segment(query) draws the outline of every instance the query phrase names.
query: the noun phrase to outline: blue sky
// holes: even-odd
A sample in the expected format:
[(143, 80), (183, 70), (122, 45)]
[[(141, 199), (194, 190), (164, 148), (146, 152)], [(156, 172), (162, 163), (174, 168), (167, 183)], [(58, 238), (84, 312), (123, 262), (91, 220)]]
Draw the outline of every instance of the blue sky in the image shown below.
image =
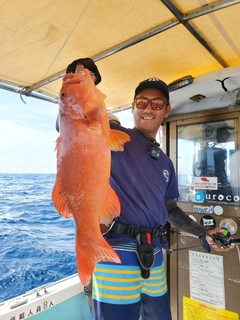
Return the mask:
[(26, 104), (22, 101), (19, 94), (0, 89), (0, 151), (0, 173), (56, 173), (56, 156), (54, 151), (55, 141), (58, 135), (54, 127), (58, 110), (58, 104), (48, 103), (41, 100), (23, 96), (23, 98)]
[[(47, 102), (38, 99), (22, 96), (26, 104), (22, 101), (19, 94), (0, 89), (0, 173), (56, 173), (56, 155), (54, 151), (55, 141), (58, 135), (55, 129), (56, 118), (58, 111), (58, 105), (53, 103)], [(130, 110), (116, 114), (120, 119), (123, 125), (127, 127), (132, 127), (132, 118)]]

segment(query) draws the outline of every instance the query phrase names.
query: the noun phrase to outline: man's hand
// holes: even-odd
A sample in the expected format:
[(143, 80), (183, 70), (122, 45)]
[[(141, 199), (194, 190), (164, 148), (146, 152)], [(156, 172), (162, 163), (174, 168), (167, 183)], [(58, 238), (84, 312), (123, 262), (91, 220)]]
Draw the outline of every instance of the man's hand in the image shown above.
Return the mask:
[[(212, 248), (216, 251), (220, 252), (223, 251), (229, 251), (235, 247), (234, 243), (233, 245), (232, 243), (229, 247), (225, 248), (221, 247), (215, 243), (213, 239), (210, 236), (206, 235), (206, 239), (208, 243), (211, 247)], [(212, 234), (221, 233), (225, 230), (220, 228), (221, 227), (217, 227), (213, 229), (209, 229), (207, 232), (207, 234), (214, 235)]]

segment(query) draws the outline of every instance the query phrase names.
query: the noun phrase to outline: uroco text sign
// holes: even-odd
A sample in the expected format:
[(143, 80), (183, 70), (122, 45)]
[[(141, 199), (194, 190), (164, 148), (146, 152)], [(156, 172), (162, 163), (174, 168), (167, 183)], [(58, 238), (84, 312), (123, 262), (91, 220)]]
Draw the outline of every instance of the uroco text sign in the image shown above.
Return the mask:
[(194, 198), (195, 202), (201, 203), (202, 202), (215, 202), (222, 203), (220, 202), (228, 203), (239, 202), (240, 200), (240, 196), (238, 195), (234, 195), (234, 196), (230, 194), (225, 195), (221, 194), (204, 194), (203, 192), (199, 191), (194, 194)]

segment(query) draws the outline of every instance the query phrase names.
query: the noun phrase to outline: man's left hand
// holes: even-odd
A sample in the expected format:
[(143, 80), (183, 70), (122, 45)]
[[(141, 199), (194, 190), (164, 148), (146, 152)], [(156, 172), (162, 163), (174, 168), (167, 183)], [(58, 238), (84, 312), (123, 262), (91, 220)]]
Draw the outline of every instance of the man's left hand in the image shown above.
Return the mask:
[[(217, 244), (214, 241), (210, 236), (206, 235), (206, 239), (208, 243), (214, 250), (219, 252), (224, 251), (224, 252), (229, 251), (235, 247), (234, 243), (233, 245), (232, 243), (229, 247), (225, 248), (221, 247)], [(212, 234), (221, 233), (225, 230), (220, 228), (221, 227), (215, 227), (217, 228), (207, 230), (207, 234), (214, 235)]]

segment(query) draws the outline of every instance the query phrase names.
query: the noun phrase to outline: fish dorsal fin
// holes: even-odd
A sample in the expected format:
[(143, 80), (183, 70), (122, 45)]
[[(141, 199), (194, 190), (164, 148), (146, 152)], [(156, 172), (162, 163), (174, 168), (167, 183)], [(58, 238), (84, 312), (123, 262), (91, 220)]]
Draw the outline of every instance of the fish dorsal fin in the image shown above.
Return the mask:
[(120, 215), (120, 203), (118, 198), (115, 192), (111, 187), (109, 184), (107, 197), (102, 211), (99, 218), (101, 224), (110, 225), (114, 217), (116, 217)]
[(60, 186), (58, 175), (57, 175), (56, 179), (52, 192), (52, 200), (55, 207), (58, 213), (62, 216), (66, 218), (71, 218), (72, 216), (72, 214), (66, 204), (63, 197)]
[(119, 130), (111, 129), (110, 132), (110, 149), (113, 151), (124, 151), (124, 147), (123, 144), (131, 140), (128, 134)]

